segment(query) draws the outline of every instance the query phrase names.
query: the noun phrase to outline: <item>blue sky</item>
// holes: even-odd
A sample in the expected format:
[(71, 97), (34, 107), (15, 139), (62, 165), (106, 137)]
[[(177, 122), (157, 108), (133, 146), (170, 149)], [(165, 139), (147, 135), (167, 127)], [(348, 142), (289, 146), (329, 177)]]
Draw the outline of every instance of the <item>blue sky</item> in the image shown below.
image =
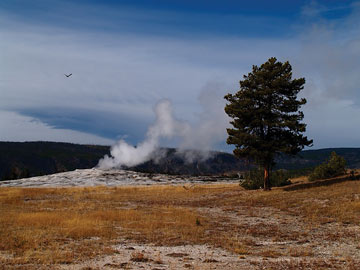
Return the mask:
[[(259, 65), (274, 55), (281, 61), (289, 60), (293, 67), (295, 77), (305, 77), (307, 82), (303, 94), (309, 101), (303, 108), (308, 126), (307, 135), (314, 140), (314, 148), (333, 147), (360, 147), (360, 139), (357, 135), (360, 131), (358, 116), (360, 112), (359, 76), (360, 50), (360, 2), (350, 1), (158, 1), (135, 0), (119, 1), (2, 0), (0, 4), (0, 121), (1, 125), (0, 140), (11, 141), (43, 140), (111, 144), (122, 138), (133, 144), (138, 144), (144, 137), (149, 126), (154, 120), (153, 107), (162, 99), (170, 99), (176, 119), (189, 122), (193, 127), (194, 135), (191, 141), (187, 138), (187, 146), (217, 149), (225, 149), (226, 129), (229, 120), (223, 110), (225, 103), (223, 96), (238, 89), (238, 81), (250, 70), (253, 64)], [(70, 78), (65, 78), (64, 73), (74, 73)]]

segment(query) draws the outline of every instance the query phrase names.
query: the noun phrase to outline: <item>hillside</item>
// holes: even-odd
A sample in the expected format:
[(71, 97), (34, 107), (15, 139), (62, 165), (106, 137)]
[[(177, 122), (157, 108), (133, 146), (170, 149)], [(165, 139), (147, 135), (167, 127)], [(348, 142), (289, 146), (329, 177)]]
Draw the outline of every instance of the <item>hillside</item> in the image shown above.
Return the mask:
[[(201, 152), (197, 151), (188, 151), (180, 153), (175, 149), (170, 148), (162, 150), (167, 154), (163, 154), (163, 157), (156, 161), (152, 160), (131, 168), (131, 170), (142, 172), (171, 174), (186, 175), (208, 175), (221, 174), (234, 171), (244, 171), (248, 169), (248, 166), (243, 161), (238, 159), (232, 154), (221, 152), (211, 152), (205, 159)], [(190, 160), (186, 159), (187, 156), (192, 156)]]
[(346, 162), (348, 168), (360, 168), (360, 148), (326, 148), (322, 149), (314, 150), (309, 150), (301, 151), (296, 157), (292, 157), (286, 156), (278, 157), (277, 162), (278, 163), (277, 167), (285, 169), (300, 169), (310, 167), (314, 167), (325, 161), (330, 155), (334, 151), (339, 155), (345, 158)]
[(78, 169), (92, 168), (97, 164), (99, 159), (109, 152), (109, 147), (105, 146), (91, 145), (82, 145), (66, 143), (44, 142), (0, 142), (0, 180), (12, 179), (50, 174), (58, 172), (63, 172)]
[[(0, 180), (13, 179), (50, 174), (78, 169), (86, 169), (96, 166), (100, 158), (109, 153), (110, 146), (84, 145), (66, 143), (44, 142), (0, 142)], [(193, 156), (200, 153), (189, 151), (180, 156), (175, 149), (163, 149), (164, 154), (162, 158), (156, 161), (153, 160), (129, 169), (141, 172), (159, 173), (189, 175), (204, 175), (221, 174), (234, 171), (243, 171), (250, 168), (245, 162), (234, 157), (232, 154), (220, 152), (212, 152), (208, 159), (194, 159), (190, 162), (185, 162), (184, 155), (190, 154)], [(277, 168), (292, 170), (313, 167), (324, 161), (333, 150), (346, 159), (348, 168), (360, 168), (360, 148), (327, 148), (329, 149), (311, 150), (302, 151), (297, 157), (280, 156), (277, 160)]]

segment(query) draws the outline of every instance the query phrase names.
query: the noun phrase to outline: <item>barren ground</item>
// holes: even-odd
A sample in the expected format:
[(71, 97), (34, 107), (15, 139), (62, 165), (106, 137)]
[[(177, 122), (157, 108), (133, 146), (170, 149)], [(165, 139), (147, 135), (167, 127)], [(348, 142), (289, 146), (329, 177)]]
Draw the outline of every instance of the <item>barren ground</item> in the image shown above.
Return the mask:
[(349, 181), (334, 185), (294, 191), (275, 189), (270, 192), (258, 191), (245, 191), (237, 184), (197, 184), (110, 187), (52, 188), (20, 188), (0, 187), (0, 269), (79, 269), (83, 270), (100, 269), (304, 269), (360, 269), (360, 181)]

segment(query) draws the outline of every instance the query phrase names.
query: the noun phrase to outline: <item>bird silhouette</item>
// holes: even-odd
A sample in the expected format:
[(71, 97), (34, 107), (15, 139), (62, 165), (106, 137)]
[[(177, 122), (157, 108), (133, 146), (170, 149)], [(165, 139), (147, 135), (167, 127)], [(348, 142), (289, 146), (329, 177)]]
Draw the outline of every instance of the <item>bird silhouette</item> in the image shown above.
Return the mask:
[(70, 74), (66, 75), (68, 74), (64, 74), (67, 78), (71, 76), (72, 74), (71, 72)]

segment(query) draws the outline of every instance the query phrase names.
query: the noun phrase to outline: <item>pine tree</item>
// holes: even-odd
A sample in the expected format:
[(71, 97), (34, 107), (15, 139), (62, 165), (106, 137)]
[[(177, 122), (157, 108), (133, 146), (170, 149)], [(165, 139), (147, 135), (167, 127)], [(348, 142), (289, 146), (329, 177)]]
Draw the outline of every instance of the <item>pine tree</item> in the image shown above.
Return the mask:
[(298, 109), (307, 102), (305, 98), (297, 99), (297, 94), (304, 88), (305, 78), (292, 79), (292, 68), (288, 61), (284, 63), (278, 62), (274, 56), (259, 67), (254, 65), (251, 72), (243, 76), (243, 80), (240, 83), (240, 90), (234, 94), (229, 94), (224, 97), (229, 102), (225, 107), (225, 111), (233, 120), (230, 122), (234, 128), (227, 128), (228, 138), (226, 143), (235, 145), (234, 155), (241, 158), (246, 158), (256, 163), (264, 168), (264, 190), (270, 190), (269, 174), (274, 163), (275, 156), (280, 153), (295, 155), (306, 146), (311, 146), (313, 141), (302, 135), (306, 129), (306, 124), (301, 122), (304, 116), (303, 112)]

